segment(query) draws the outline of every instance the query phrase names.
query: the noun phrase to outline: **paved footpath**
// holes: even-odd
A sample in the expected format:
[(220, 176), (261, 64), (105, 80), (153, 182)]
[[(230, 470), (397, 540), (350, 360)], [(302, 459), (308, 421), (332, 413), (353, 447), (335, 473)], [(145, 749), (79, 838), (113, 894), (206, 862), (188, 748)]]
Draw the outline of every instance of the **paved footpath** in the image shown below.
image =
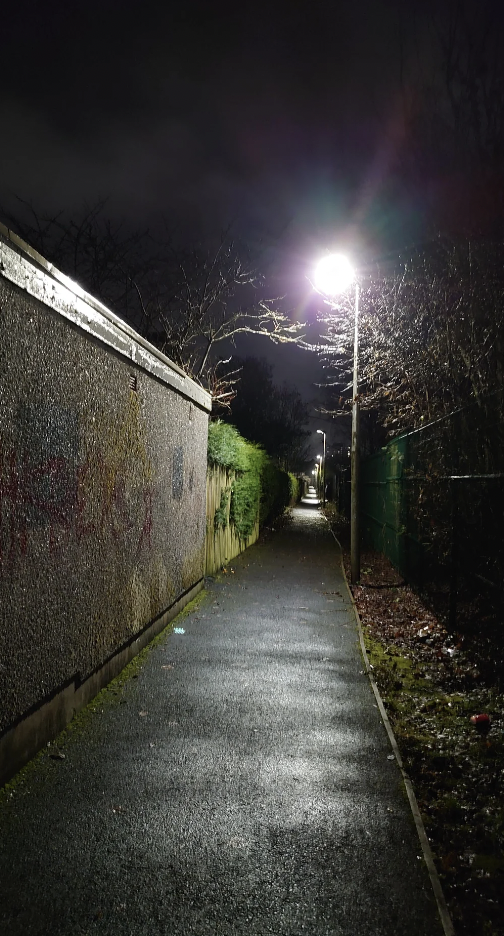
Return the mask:
[(255, 545), (232, 564), (234, 570), (211, 584), (202, 603), (179, 622), (184, 634), (171, 633), (152, 650), (138, 678), (129, 680), (118, 695), (98, 706), (63, 743), (64, 761), (42, 756), (0, 812), (0, 933), (5, 936), (299, 936), (441, 936), (442, 931), (406, 796), (361, 658), (354, 614), (341, 570), (338, 548), (317, 508), (296, 507), (289, 522), (264, 543)]

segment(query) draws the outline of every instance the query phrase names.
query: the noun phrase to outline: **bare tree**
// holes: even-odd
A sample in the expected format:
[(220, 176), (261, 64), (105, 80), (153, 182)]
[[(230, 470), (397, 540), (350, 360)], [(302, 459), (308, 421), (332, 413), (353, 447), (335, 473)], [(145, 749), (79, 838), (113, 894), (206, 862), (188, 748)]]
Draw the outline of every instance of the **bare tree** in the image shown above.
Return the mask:
[[(234, 375), (225, 373), (229, 360), (229, 344), (240, 334), (260, 335), (275, 343), (295, 342), (300, 338), (303, 326), (292, 322), (281, 307), (281, 300), (269, 298), (260, 259), (254, 260), (246, 249), (225, 232), (214, 250), (204, 246), (178, 247), (167, 237), (153, 237), (148, 230), (129, 232), (123, 224), (112, 222), (104, 213), (105, 203), (101, 202), (70, 218), (63, 213), (43, 214), (21, 200), (19, 216), (3, 212), (5, 219), (27, 242), (124, 318), (176, 363), (215, 394), (214, 399), (225, 407), (233, 395)], [(226, 341), (227, 347), (221, 356), (218, 351)]]
[(265, 278), (243, 248), (224, 233), (216, 249), (211, 251), (198, 247), (183, 251), (166, 246), (166, 268), (159, 277), (157, 294), (152, 297), (147, 306), (152, 338), (166, 354), (200, 380), (205, 380), (207, 374), (221, 362), (216, 352), (222, 343), (231, 341), (240, 334), (252, 334), (264, 336), (274, 343), (295, 342), (301, 335), (302, 326), (291, 322), (287, 314), (280, 309), (281, 300), (267, 298)]
[[(502, 264), (504, 245), (500, 242), (439, 239), (398, 258), (396, 269), (382, 276), (378, 269), (363, 288), (361, 305), (360, 382), (361, 407), (373, 413), (389, 434), (411, 429), (503, 387), (504, 313), (504, 276)], [(325, 324), (325, 333), (319, 350), (327, 373), (332, 399), (325, 411), (344, 413), (349, 412), (351, 389), (353, 310), (343, 302), (337, 306), (328, 303), (320, 315)]]
[(404, 140), (398, 167), (403, 180), (417, 202), (420, 196), (427, 206), (433, 230), (463, 231), (472, 236), (482, 233), (500, 236), (502, 232), (502, 210), (504, 202), (504, 60), (502, 53), (504, 42), (504, 15), (501, 3), (496, 0), (448, 0), (441, 4), (432, 0), (422, 6), (419, 46), (415, 44), (406, 26), (402, 32), (404, 48), (402, 73)]
[(60, 269), (128, 321), (143, 333), (147, 325), (141, 294), (153, 280), (156, 267), (155, 247), (147, 230), (128, 232), (122, 223), (113, 221), (104, 214), (106, 203), (101, 201), (90, 207), (86, 206), (77, 214), (68, 217), (64, 212), (47, 213), (19, 198), (19, 210), (16, 214), (2, 210), (4, 221), (27, 242)]
[(285, 384), (280, 387), (274, 384), (272, 367), (265, 360), (254, 357), (234, 358), (235, 366), (238, 368), (235, 399), (231, 402), (231, 412), (224, 417), (234, 424), (243, 436), (263, 446), (270, 456), (285, 470), (300, 469), (308, 459), (307, 440), (310, 434), (306, 428), (309, 418), (309, 410), (296, 389)]

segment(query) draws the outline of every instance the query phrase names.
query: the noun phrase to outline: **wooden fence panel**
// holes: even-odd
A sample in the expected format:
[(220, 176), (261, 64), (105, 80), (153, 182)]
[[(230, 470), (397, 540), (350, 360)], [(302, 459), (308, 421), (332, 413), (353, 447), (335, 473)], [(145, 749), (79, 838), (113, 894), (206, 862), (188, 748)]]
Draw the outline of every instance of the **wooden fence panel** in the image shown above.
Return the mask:
[[(259, 533), (259, 519), (257, 519), (253, 532), (246, 540), (240, 539), (236, 533), (234, 527), (229, 521), (231, 488), (235, 477), (235, 473), (220, 467), (208, 469), (207, 476), (206, 542), (206, 574), (211, 576), (257, 540)], [(223, 504), (223, 516), (225, 523), (215, 525), (215, 514)], [(221, 500), (223, 493), (226, 499)]]

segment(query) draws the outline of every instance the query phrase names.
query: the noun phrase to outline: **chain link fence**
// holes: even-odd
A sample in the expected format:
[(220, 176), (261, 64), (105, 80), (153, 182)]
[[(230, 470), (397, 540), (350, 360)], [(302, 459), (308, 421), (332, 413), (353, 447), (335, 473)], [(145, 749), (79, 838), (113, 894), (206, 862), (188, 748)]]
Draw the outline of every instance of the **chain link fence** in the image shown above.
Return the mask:
[[(387, 446), (363, 461), (361, 468), (361, 523), (364, 543), (386, 555), (407, 580), (420, 589), (439, 614), (459, 629), (478, 627), (495, 629), (501, 623), (504, 606), (504, 404), (503, 393), (500, 392), (389, 442)], [(338, 488), (340, 508), (347, 512), (349, 479), (342, 474)]]

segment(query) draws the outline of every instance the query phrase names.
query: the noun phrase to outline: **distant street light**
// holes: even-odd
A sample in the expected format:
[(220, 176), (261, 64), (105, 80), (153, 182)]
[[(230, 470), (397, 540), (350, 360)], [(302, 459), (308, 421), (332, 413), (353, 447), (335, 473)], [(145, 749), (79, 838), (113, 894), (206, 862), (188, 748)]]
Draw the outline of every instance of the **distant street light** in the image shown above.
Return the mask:
[(314, 278), (317, 289), (322, 293), (330, 297), (345, 291), (353, 283), (355, 287), (354, 304), (354, 336), (351, 447), (351, 561), (351, 582), (354, 586), (360, 579), (359, 505), (359, 411), (358, 388), (358, 327), (359, 305), (359, 287), (354, 269), (348, 258), (340, 254), (330, 254), (323, 258), (317, 265)]
[(322, 471), (322, 478), (323, 506), (324, 508), (326, 503), (325, 494), (325, 487), (326, 465), (326, 433), (320, 429), (316, 429), (317, 433), (323, 435), (323, 448)]

